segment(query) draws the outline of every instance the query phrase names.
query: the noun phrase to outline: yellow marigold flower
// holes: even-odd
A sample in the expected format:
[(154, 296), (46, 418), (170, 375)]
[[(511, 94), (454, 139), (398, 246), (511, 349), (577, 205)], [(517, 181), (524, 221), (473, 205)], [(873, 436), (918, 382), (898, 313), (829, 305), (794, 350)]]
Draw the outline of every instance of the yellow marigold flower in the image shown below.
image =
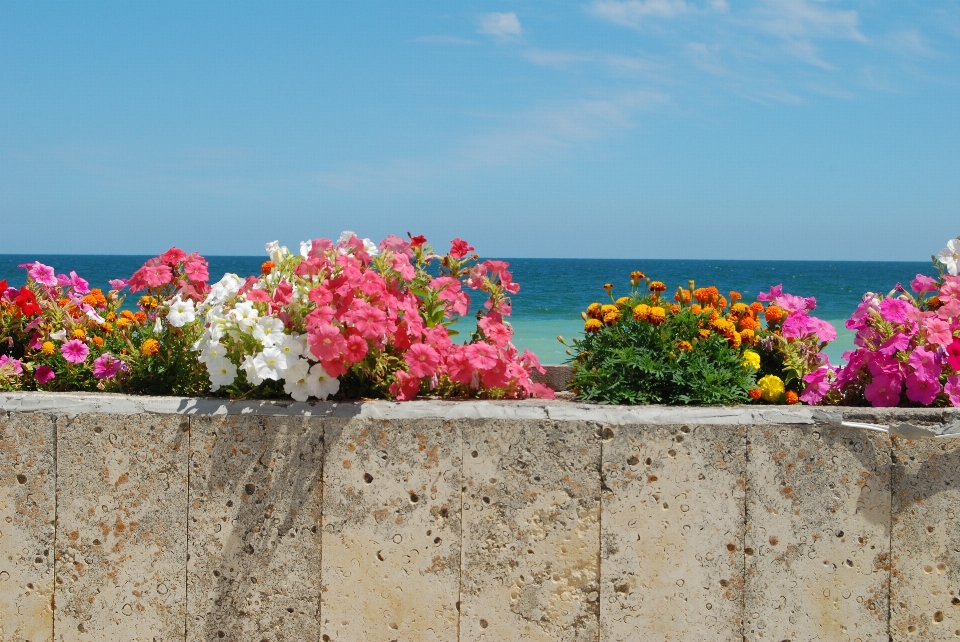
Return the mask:
[(52, 356), (56, 351), (56, 347), (54, 343), (50, 341), (44, 341), (41, 347), (41, 351), (43, 355), (48, 356)]
[(124, 317), (117, 320), (116, 325), (118, 329), (123, 330), (127, 328), (130, 323), (130, 320)]
[(597, 333), (602, 328), (602, 324), (599, 320), (591, 318), (586, 321), (584, 329), (586, 333)]
[(117, 317), (117, 316), (114, 312), (110, 312), (104, 317), (107, 322), (112, 322), (116, 321)]
[(734, 324), (727, 319), (717, 317), (719, 318), (711, 318), (710, 327), (722, 334), (728, 337), (734, 333), (735, 329)]
[(791, 390), (787, 390), (785, 394), (785, 400), (788, 405), (793, 405), (799, 403), (799, 398), (796, 392)]
[(652, 281), (649, 286), (649, 290), (652, 292), (659, 293), (666, 291), (666, 286), (663, 282), (659, 281)]
[(741, 315), (749, 311), (749, 307), (745, 304), (741, 302), (736, 302), (731, 307), (731, 314)]
[(607, 325), (612, 325), (618, 321), (621, 317), (621, 313), (616, 310), (608, 312), (604, 315), (603, 321)]
[(738, 349), (742, 344), (742, 337), (738, 332), (734, 331), (732, 334), (727, 337), (729, 346), (734, 349)]
[(636, 320), (641, 321), (647, 320), (649, 317), (651, 309), (649, 305), (645, 304), (640, 304), (633, 308), (633, 315)]
[(658, 325), (664, 322), (666, 317), (665, 309), (659, 306), (655, 306), (650, 309), (649, 320), (654, 325)]
[(692, 351), (693, 347), (688, 341), (683, 340), (676, 344), (677, 348), (682, 351), (688, 352)]
[(608, 313), (617, 311), (617, 307), (615, 305), (607, 304), (601, 307), (601, 316), (605, 317)]
[(140, 307), (147, 309), (152, 309), (158, 307), (158, 302), (156, 298), (150, 295), (146, 295), (140, 298), (139, 303)]
[(605, 283), (603, 287), (609, 295), (612, 292), (613, 286), (611, 283)]
[(621, 297), (616, 300), (616, 304), (617, 308), (626, 306), (630, 302), (630, 298), (628, 297)]
[(711, 335), (711, 330), (702, 329), (700, 330), (699, 331), (699, 335), (701, 339), (708, 339)]
[(83, 340), (86, 338), (86, 331), (82, 328), (78, 327), (73, 330), (72, 335), (73, 338)]
[(645, 274), (641, 271), (633, 271), (630, 275), (630, 281), (633, 286), (637, 286), (640, 282), (645, 279)]
[(594, 302), (589, 305), (586, 312), (589, 317), (593, 319), (598, 319), (602, 317), (601, 310), (601, 306), (598, 302)]
[(784, 311), (780, 307), (776, 306), (768, 306), (764, 312), (764, 314), (769, 324), (770, 323), (776, 323), (782, 320), (784, 316)]
[(158, 341), (152, 338), (145, 340), (141, 347), (141, 354), (145, 357), (150, 357), (158, 353), (160, 348), (160, 345)]
[(97, 348), (101, 348), (104, 344), (104, 340), (102, 337), (96, 336), (92, 338), (92, 341)]
[(766, 375), (757, 382), (757, 384), (761, 391), (763, 400), (772, 403), (778, 402), (784, 394), (785, 389), (783, 381), (778, 377), (774, 375)]
[(752, 345), (755, 341), (756, 337), (754, 331), (751, 329), (744, 329), (740, 331), (741, 338), (744, 342)]
[(103, 332), (107, 334), (110, 334), (113, 330), (114, 328), (112, 324), (108, 323), (103, 323), (100, 327)]
[(742, 364), (744, 368), (750, 371), (757, 371), (760, 367), (760, 356), (757, 352), (750, 350), (744, 350)]

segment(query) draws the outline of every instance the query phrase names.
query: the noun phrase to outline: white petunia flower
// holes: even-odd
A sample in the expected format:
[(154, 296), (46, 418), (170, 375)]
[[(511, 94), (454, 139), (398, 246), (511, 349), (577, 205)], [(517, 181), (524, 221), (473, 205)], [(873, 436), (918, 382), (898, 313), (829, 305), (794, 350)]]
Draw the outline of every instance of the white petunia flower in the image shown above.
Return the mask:
[(194, 303), (191, 299), (184, 301), (178, 296), (169, 302), (170, 310), (166, 318), (169, 324), (176, 328), (180, 328), (196, 319)]
[(51, 333), (50, 337), (52, 340), (63, 341), (66, 339), (66, 330), (62, 329), (56, 332)]
[(306, 337), (302, 335), (293, 334), (295, 335), (284, 335), (282, 341), (275, 345), (284, 355), (289, 363), (293, 363), (296, 358), (302, 356), (306, 350)]
[[(378, 255), (379, 251), (376, 245), (368, 238), (361, 239), (364, 246), (364, 251), (372, 257)], [(352, 237), (357, 236), (353, 231), (343, 231), (338, 240), (338, 245), (349, 241)], [(341, 249), (339, 253), (346, 254), (345, 250)]]
[(312, 389), (309, 383), (309, 372), (310, 366), (309, 362), (303, 359), (299, 359), (286, 370), (284, 376), (284, 391), (297, 401), (306, 402), (312, 393)]
[(236, 296), (243, 284), (243, 282), (238, 275), (231, 273), (226, 273), (219, 282), (212, 285), (210, 290), (201, 307), (204, 309), (208, 309), (223, 305), (229, 299)]
[(257, 375), (263, 379), (278, 380), (282, 378), (281, 372), (285, 370), (287, 365), (286, 358), (277, 348), (271, 347), (258, 354), (254, 357), (253, 362)]
[(938, 260), (945, 265), (948, 273), (953, 276), (957, 276), (960, 269), (960, 239), (951, 239), (946, 246), (938, 255)]
[(300, 243), (300, 255), (305, 258), (308, 258), (311, 250), (312, 250), (312, 241), (304, 241)]
[(261, 342), (264, 347), (272, 347), (277, 345), (283, 341), (284, 333), (284, 326), (283, 322), (276, 318), (268, 316), (258, 319), (253, 329), (253, 337)]
[(235, 381), (237, 373), (237, 368), (232, 362), (225, 358), (218, 358), (206, 363), (211, 383), (211, 391), (217, 391), (221, 386), (230, 385)]
[(161, 318), (158, 316), (154, 323), (153, 330), (154, 334), (158, 334), (162, 331), (162, 327)]
[(278, 241), (273, 241), (265, 244), (265, 249), (270, 256), (270, 260), (276, 264), (279, 264), (285, 256), (290, 256), (290, 252), (288, 248), (284, 246), (280, 246)]
[(203, 363), (208, 364), (213, 361), (227, 357), (226, 356), (226, 348), (218, 342), (211, 342), (205, 346), (198, 360)]
[(314, 396), (322, 400), (338, 392), (340, 384), (338, 379), (329, 376), (323, 368), (321, 364), (317, 363), (311, 368), (307, 382)]
[(247, 355), (241, 365), (241, 368), (244, 372), (246, 376), (246, 381), (253, 386), (258, 386), (264, 382), (263, 378), (258, 375), (256, 366), (254, 362), (254, 357)]
[(259, 315), (258, 311), (254, 306), (253, 302), (249, 301), (242, 301), (235, 306), (230, 314), (232, 318), (243, 331), (250, 333), (256, 325), (256, 321)]

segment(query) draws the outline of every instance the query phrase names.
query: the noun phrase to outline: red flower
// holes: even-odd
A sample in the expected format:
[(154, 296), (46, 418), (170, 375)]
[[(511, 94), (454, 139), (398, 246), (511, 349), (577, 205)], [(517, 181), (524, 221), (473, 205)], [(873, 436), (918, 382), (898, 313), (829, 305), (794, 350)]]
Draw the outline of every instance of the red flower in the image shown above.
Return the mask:
[(34, 293), (24, 286), (20, 288), (18, 296), (14, 299), (14, 303), (18, 306), (24, 315), (29, 316), (37, 315), (41, 313), (41, 309), (37, 303)]
[(424, 235), (413, 236), (408, 232), (408, 236), (411, 240), (411, 247), (421, 247), (426, 243), (426, 239)]
[(475, 247), (469, 246), (467, 242), (456, 237), (451, 243), (450, 255), (457, 259), (460, 259), (466, 256), (469, 252), (474, 251)]
[(2, 279), (4, 280), (0, 280), (0, 296), (2, 296), (4, 292), (8, 289), (8, 284), (6, 279)]

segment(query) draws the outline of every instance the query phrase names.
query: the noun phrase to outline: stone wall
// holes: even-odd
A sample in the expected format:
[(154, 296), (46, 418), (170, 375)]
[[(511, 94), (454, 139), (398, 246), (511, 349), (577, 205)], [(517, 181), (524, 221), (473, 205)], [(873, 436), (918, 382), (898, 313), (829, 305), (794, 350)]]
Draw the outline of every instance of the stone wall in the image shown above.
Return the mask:
[(684, 408), (612, 408), (564, 402), (445, 402), (306, 404), (32, 393), (0, 395), (0, 641), (426, 640), (953, 640), (960, 636), (960, 444), (960, 415), (954, 411), (823, 410), (802, 407)]

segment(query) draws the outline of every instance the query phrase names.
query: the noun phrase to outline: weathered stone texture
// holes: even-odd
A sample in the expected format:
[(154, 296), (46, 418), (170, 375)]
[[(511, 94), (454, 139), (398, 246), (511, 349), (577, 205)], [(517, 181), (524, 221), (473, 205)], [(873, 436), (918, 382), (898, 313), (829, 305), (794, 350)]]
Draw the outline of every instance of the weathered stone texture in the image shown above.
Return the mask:
[(0, 418), (0, 538), (0, 639), (4, 642), (40, 642), (53, 640), (53, 621), (55, 485), (55, 437), (53, 420), (47, 416), (1, 413)]
[(191, 419), (188, 592), (187, 640), (197, 642), (214, 640), (289, 641), (320, 639), (318, 616), (320, 585), (323, 430), (321, 420), (296, 417), (200, 417)]
[(56, 589), (55, 631), (57, 640), (124, 641), (172, 640), (184, 637), (187, 488), (187, 461), (188, 419), (178, 416), (84, 414), (72, 419), (62, 416), (57, 419), (58, 443)]
[(458, 636), (458, 596), (460, 577), (461, 432), (458, 423), (433, 420), (385, 421), (325, 420), (327, 454), (324, 468), (322, 590), (321, 601), (322, 637), (323, 641), (456, 640)]
[(745, 509), (745, 428), (741, 426), (633, 426), (611, 427), (614, 437), (603, 444), (603, 479), (601, 619), (601, 639), (610, 641), (661, 640), (742, 640)]
[(893, 640), (922, 640), (926, 641), (955, 640), (960, 636), (960, 525), (956, 516), (960, 510), (960, 441), (954, 439), (894, 440), (892, 536), (891, 636)]
[(821, 425), (817, 426), (752, 426), (748, 428), (748, 463), (745, 612), (746, 640), (833, 640), (887, 641), (888, 631), (890, 487), (890, 442), (886, 434)]
[(463, 545), (460, 640), (597, 640), (599, 631), (600, 441), (589, 424), (522, 421), (472, 421), (464, 425)]

